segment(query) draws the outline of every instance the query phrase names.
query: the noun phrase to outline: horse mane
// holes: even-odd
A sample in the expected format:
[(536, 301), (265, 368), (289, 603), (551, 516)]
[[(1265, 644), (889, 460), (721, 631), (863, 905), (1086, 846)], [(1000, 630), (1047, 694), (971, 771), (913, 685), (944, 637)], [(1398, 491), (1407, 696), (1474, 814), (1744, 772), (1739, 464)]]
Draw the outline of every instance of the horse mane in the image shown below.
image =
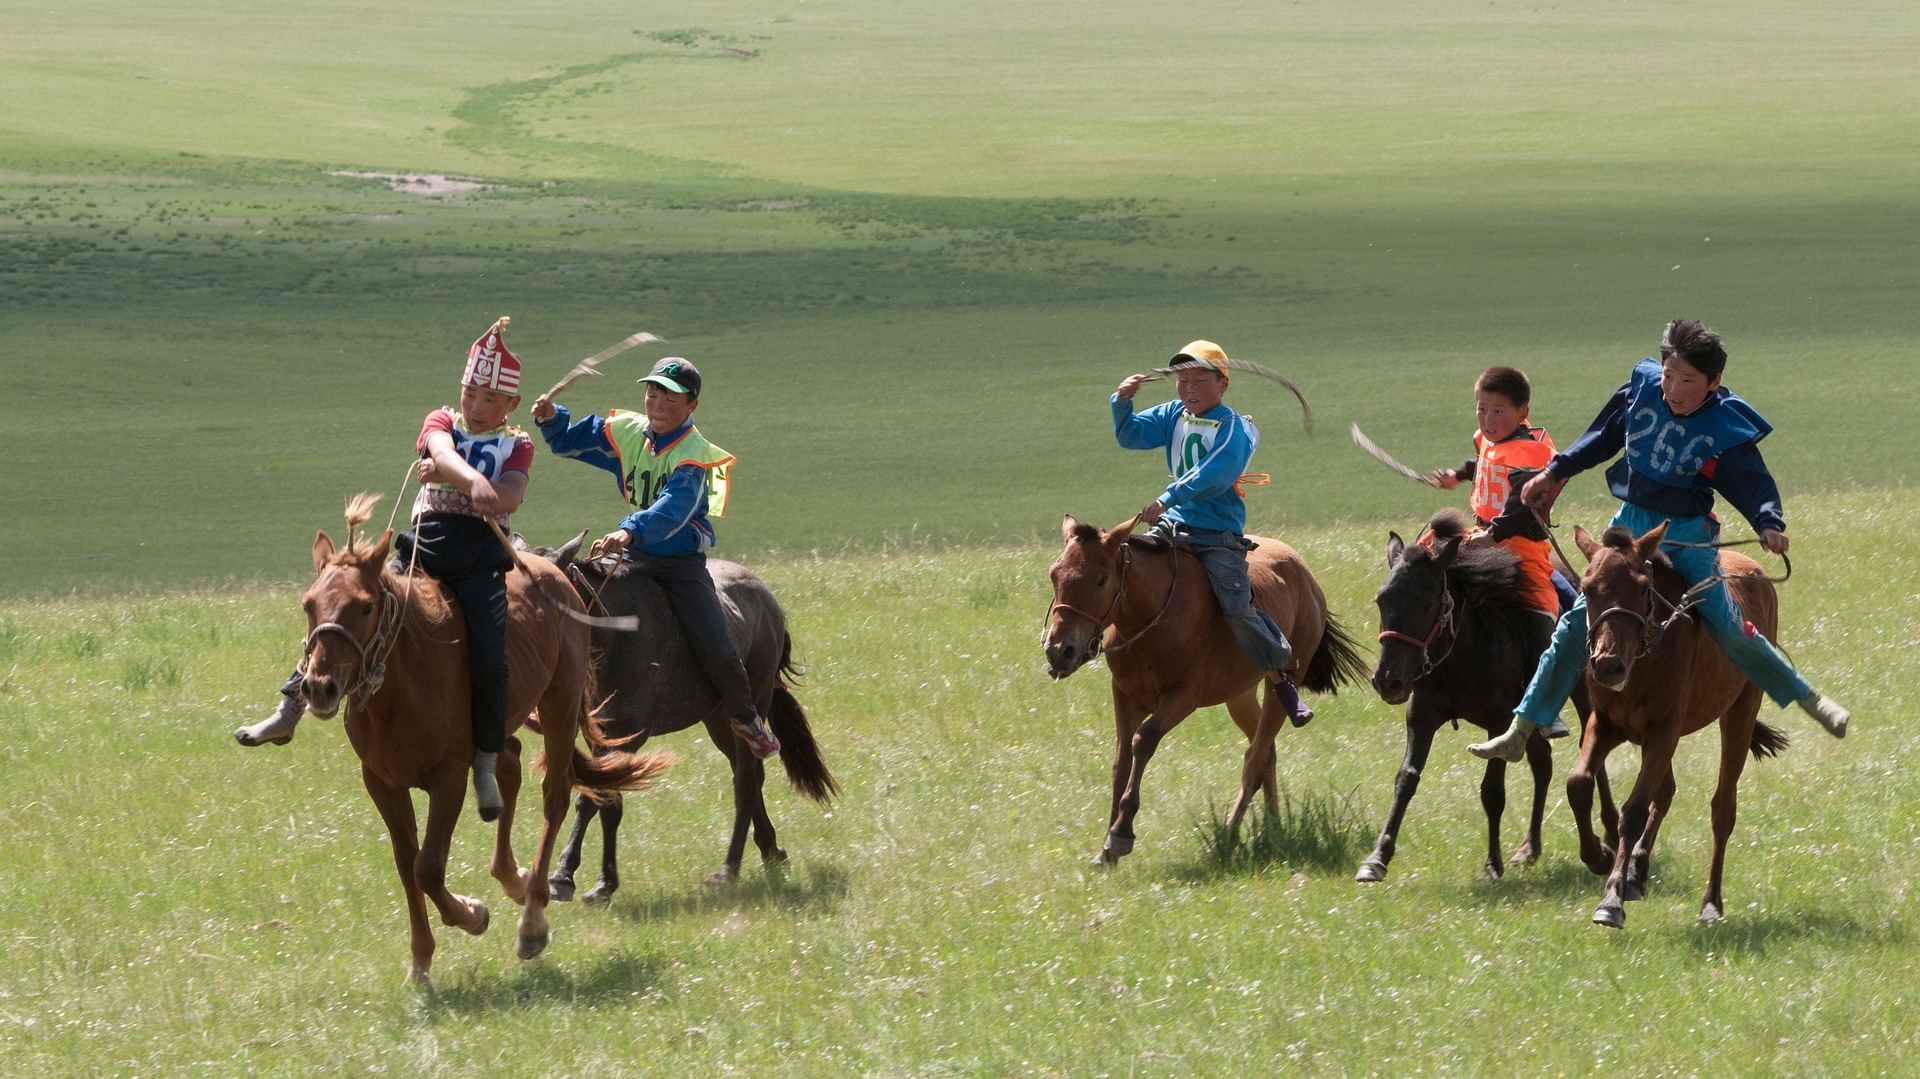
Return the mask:
[[(1471, 548), (1461, 547), (1445, 571), (1449, 583), (1460, 588), (1465, 602), (1481, 608), (1488, 617), (1506, 624), (1518, 625), (1518, 618), (1536, 610), (1525, 602), (1519, 591), (1521, 575), (1518, 557), (1511, 550), (1496, 546)], [(1434, 512), (1426, 527), (1436, 540), (1464, 538), (1470, 530), (1469, 518), (1457, 508), (1447, 507)]]

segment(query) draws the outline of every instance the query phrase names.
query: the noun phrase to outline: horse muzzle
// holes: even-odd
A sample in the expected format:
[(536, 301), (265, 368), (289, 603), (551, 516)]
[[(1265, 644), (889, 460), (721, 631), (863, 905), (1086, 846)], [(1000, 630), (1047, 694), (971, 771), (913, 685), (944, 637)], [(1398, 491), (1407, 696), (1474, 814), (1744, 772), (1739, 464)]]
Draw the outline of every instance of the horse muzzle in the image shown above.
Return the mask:
[(1094, 658), (1098, 652), (1098, 637), (1090, 637), (1084, 640), (1075, 639), (1075, 634), (1064, 638), (1049, 639), (1045, 644), (1044, 649), (1047, 659), (1046, 669), (1050, 678), (1057, 682), (1068, 677)]
[(302, 680), (301, 691), (307, 702), (308, 709), (318, 719), (329, 719), (338, 711), (342, 697), (342, 688), (338, 680), (330, 676), (310, 676)]
[(1612, 692), (1621, 692), (1627, 687), (1632, 667), (1632, 663), (1618, 656), (1591, 656), (1588, 665), (1588, 672), (1598, 686)]

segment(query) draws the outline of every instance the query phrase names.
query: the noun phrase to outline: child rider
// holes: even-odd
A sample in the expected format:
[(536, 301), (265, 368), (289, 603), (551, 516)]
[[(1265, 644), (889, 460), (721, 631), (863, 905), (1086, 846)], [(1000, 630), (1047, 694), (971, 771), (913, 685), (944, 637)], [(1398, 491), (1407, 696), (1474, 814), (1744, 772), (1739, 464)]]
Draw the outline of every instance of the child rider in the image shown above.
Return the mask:
[(704, 552), (716, 542), (707, 516), (724, 517), (729, 488), (729, 470), (735, 458), (705, 440), (691, 422), (699, 403), (702, 381), (697, 367), (682, 357), (660, 359), (640, 382), (645, 386), (645, 416), (620, 410), (570, 423), (569, 411), (544, 395), (536, 399), (531, 411), (549, 448), (559, 456), (575, 458), (615, 474), (623, 497), (635, 510), (593, 545), (596, 553), (620, 555), (661, 585), (698, 661), (714, 685), (735, 733), (762, 760), (778, 753), (781, 745), (757, 711), (747, 673), (729, 634)]
[[(1748, 519), (1766, 550), (1784, 554), (1789, 546), (1778, 488), (1756, 446), (1773, 428), (1749, 405), (1720, 384), (1727, 356), (1719, 334), (1695, 320), (1673, 319), (1662, 336), (1659, 357), (1641, 360), (1581, 437), (1522, 488), (1521, 499), (1544, 515), (1568, 478), (1622, 454), (1606, 473), (1611, 492), (1623, 501), (1610, 523), (1640, 536), (1668, 520), (1667, 546), (1672, 562), (1690, 587), (1717, 574), (1718, 552), (1707, 545), (1718, 538), (1719, 524), (1711, 512), (1717, 491)], [(1714, 586), (1695, 609), (1734, 665), (1780, 706), (1795, 702), (1836, 738), (1845, 736), (1850, 717), (1848, 711), (1810, 686), (1763, 634), (1746, 635), (1743, 617), (1723, 582)], [(1553, 722), (1584, 667), (1587, 623), (1584, 596), (1564, 614), (1506, 733), (1468, 748), (1478, 757), (1518, 761), (1532, 732)]]
[(1148, 374), (1133, 374), (1120, 383), (1110, 401), (1115, 436), (1121, 447), (1139, 450), (1164, 449), (1172, 482), (1140, 511), (1139, 520), (1151, 526), (1148, 536), (1178, 543), (1192, 551), (1200, 560), (1237, 643), (1252, 662), (1272, 682), (1296, 727), (1313, 718), (1285, 669), (1293, 660), (1293, 649), (1272, 617), (1253, 605), (1246, 553), (1252, 546), (1245, 538), (1245, 505), (1240, 482), (1267, 482), (1244, 475), (1260, 435), (1251, 420), (1222, 403), (1229, 384), (1229, 359), (1212, 341), (1196, 340), (1173, 357), (1178, 399), (1135, 414), (1132, 398)]

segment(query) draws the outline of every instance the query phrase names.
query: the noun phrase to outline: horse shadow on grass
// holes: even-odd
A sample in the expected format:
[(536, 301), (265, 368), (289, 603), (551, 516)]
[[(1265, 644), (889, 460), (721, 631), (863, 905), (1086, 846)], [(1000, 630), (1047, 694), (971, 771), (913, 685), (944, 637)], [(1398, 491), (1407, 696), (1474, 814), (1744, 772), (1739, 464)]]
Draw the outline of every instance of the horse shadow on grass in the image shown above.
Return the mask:
[(673, 893), (653, 893), (629, 904), (617, 901), (610, 907), (611, 916), (638, 923), (658, 923), (689, 916), (722, 915), (744, 910), (766, 910), (782, 913), (805, 914), (829, 913), (852, 892), (851, 875), (840, 865), (813, 863), (797, 876), (790, 866), (768, 865), (758, 875), (746, 875), (729, 884), (696, 883)]
[(1236, 837), (1228, 830), (1227, 815), (1214, 803), (1192, 827), (1198, 856), (1177, 868), (1176, 875), (1190, 884), (1266, 873), (1279, 865), (1314, 874), (1348, 873), (1371, 847), (1375, 831), (1354, 804), (1354, 792), (1319, 792), (1297, 796), (1283, 784), (1278, 793), (1279, 810), (1271, 812), (1263, 806), (1247, 815)]
[(584, 964), (540, 962), (524, 964), (506, 976), (462, 975), (444, 983), (439, 981), (423, 998), (424, 1015), (429, 1022), (465, 1018), (477, 1013), (509, 1010), (561, 1001), (590, 1006), (605, 1001), (628, 1001), (636, 995), (661, 987), (671, 976), (672, 963), (669, 957), (616, 950), (598, 955)]

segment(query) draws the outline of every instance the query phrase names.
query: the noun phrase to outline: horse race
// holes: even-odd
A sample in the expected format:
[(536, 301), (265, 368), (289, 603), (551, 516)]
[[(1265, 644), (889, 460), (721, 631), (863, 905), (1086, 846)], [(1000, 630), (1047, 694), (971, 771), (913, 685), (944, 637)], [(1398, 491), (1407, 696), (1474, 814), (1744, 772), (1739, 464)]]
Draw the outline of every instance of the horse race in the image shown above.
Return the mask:
[(1919, 383), (1919, 13), (1899, 5), (1390, 3), (938, 4), (925, 0), (329, 6), (6, 4), (0, 48), (0, 348), (22, 430), (0, 471), (0, 722), (11, 778), (0, 804), (0, 1048), (17, 1074), (874, 1075), (1907, 1074), (1920, 1054), (1913, 872), (1920, 792), (1900, 758), (1920, 679), (1920, 454), (1904, 434)]

